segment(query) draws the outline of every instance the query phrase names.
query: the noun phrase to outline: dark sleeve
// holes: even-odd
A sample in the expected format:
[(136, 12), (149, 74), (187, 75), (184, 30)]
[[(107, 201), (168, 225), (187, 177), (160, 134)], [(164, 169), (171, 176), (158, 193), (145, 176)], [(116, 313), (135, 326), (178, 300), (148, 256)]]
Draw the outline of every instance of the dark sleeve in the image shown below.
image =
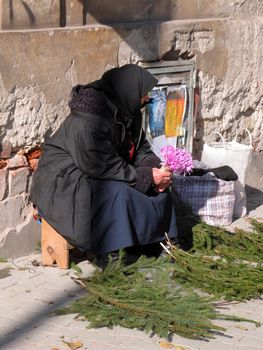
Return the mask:
[(69, 146), (69, 150), (76, 165), (91, 178), (108, 180), (123, 181), (137, 190), (144, 193), (147, 192), (153, 183), (152, 168), (155, 167), (159, 167), (160, 161), (151, 150), (147, 140), (145, 140), (139, 148), (137, 157), (134, 166), (130, 164), (121, 157), (118, 154), (115, 147), (111, 130), (104, 125), (97, 126), (93, 124), (88, 126), (84, 126), (80, 131), (74, 133)]
[(143, 193), (147, 192), (153, 184), (153, 179), (152, 168), (161, 168), (161, 161), (159, 157), (155, 155), (153, 151), (151, 150), (150, 145), (146, 138), (144, 131), (143, 131), (140, 144), (136, 156), (135, 164), (137, 177), (137, 181), (135, 187), (139, 191)]
[(134, 188), (140, 192), (145, 193), (148, 191), (153, 184), (153, 179), (152, 168), (148, 167), (137, 167), (136, 170), (137, 181)]

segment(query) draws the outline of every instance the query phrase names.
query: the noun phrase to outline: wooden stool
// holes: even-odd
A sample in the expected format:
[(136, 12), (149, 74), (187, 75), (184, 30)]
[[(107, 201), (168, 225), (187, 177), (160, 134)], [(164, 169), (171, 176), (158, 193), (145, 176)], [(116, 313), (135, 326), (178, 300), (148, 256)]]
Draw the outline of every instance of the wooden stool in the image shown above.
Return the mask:
[(55, 262), (62, 269), (69, 269), (69, 249), (73, 248), (61, 235), (42, 218), (41, 242), (42, 252), (42, 264), (48, 266), (52, 266)]

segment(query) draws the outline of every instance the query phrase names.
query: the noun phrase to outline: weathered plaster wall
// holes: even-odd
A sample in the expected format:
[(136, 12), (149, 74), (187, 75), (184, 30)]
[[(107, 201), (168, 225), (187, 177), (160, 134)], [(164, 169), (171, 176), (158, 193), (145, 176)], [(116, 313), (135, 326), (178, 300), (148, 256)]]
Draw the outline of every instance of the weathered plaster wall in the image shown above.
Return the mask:
[[(263, 189), (262, 159), (263, 153), (263, 64), (263, 3), (258, 0), (209, 1), (201, 0), (193, 0), (188, 8), (183, 0), (169, 2), (171, 9), (170, 16), (173, 21), (116, 25), (112, 27), (100, 25), (49, 29), (0, 31), (0, 146), (0, 158), (10, 158), (10, 162), (0, 164), (0, 256), (17, 256), (31, 251), (39, 238), (39, 227), (31, 221), (31, 210), (28, 193), (33, 171), (25, 152), (20, 153), (22, 149), (28, 150), (40, 144), (57, 129), (68, 113), (67, 102), (71, 88), (77, 83), (87, 83), (99, 77), (106, 69), (131, 62), (158, 60), (163, 57), (194, 56), (196, 60), (200, 102), (196, 123), (196, 132), (194, 142), (195, 156), (200, 157), (203, 142), (213, 131), (218, 130), (230, 141), (239, 130), (244, 141), (245, 135), (242, 130), (246, 127), (251, 131), (254, 145), (257, 151), (254, 157), (256, 162), (251, 167), (249, 185)], [(67, 4), (73, 4), (66, 14), (66, 22), (71, 25), (80, 24), (84, 20), (83, 6), (78, 0), (67, 0)], [(88, 13), (98, 21), (102, 20), (95, 13), (96, 8), (90, 8)], [(14, 163), (20, 149), (19, 160), (26, 159), (25, 163)], [(14, 244), (14, 239), (22, 243), (17, 250)], [(49, 1), (44, 4), (55, 6), (56, 2)], [(3, 17), (0, 5), (0, 16), (3, 26)], [(21, 27), (13, 22), (13, 29)], [(27, 28), (28, 23), (24, 23), (22, 28)], [(61, 18), (61, 12), (56, 12)]]
[(85, 83), (95, 79), (106, 69), (117, 64), (118, 36), (108, 28), (97, 30), (85, 28), (86, 29), (37, 31), (25, 32), (4, 32), (0, 33), (1, 58), (0, 63), (0, 122), (2, 126), (0, 133), (0, 144), (3, 139), (10, 141), (15, 148), (34, 145), (42, 142), (45, 135), (50, 135), (58, 126), (67, 113), (67, 102), (71, 88), (76, 82)]
[(222, 132), (227, 139), (231, 140), (237, 132), (247, 128), (252, 132), (253, 142), (257, 150), (263, 150), (263, 64), (263, 50), (260, 44), (263, 40), (263, 17), (251, 18), (245, 19), (233, 19), (201, 22), (197, 23), (192, 22), (177, 22), (176, 29), (173, 23), (166, 23), (162, 25), (161, 45), (160, 52), (166, 51), (172, 46), (175, 51), (188, 52), (195, 55), (197, 64), (199, 85), (201, 92), (201, 104), (199, 118), (196, 122), (197, 131), (195, 141), (195, 151), (201, 150), (204, 135), (208, 135), (215, 130)]
[(1, 57), (0, 64), (0, 122), (2, 126), (0, 133), (0, 141), (9, 141), (14, 148), (27, 147), (43, 142), (44, 136), (48, 136), (57, 129), (67, 112), (67, 101), (71, 87), (77, 83), (85, 83), (97, 78), (108, 68), (130, 62), (145, 61), (158, 58), (171, 49), (194, 54), (196, 58), (201, 96), (200, 118), (197, 122), (196, 148), (201, 150), (202, 137), (215, 129), (222, 131), (228, 138), (232, 138), (236, 131), (246, 127), (252, 131), (254, 144), (258, 150), (263, 150), (262, 96), (263, 56), (261, 43), (263, 39), (263, 17), (247, 19), (235, 19), (195, 22), (170, 21), (159, 25), (146, 25), (142, 27), (130, 29), (119, 27), (115, 30), (108, 27), (68, 29), (27, 32), (2, 32), (0, 36)]
[(174, 0), (175, 11), (173, 13), (174, 19), (196, 19), (213, 18), (236, 17), (244, 16), (245, 17), (262, 15), (263, 11), (263, 4), (261, 0), (195, 0), (187, 1), (183, 0)]

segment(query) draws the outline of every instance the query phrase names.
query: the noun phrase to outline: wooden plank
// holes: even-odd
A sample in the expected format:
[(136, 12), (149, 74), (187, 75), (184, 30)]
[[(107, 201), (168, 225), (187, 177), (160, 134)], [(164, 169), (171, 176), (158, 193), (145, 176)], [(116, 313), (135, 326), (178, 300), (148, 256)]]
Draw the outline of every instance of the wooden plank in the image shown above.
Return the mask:
[(42, 235), (41, 239), (42, 253), (42, 264), (46, 266), (52, 266), (55, 262), (62, 269), (69, 269), (69, 249), (71, 248), (67, 241), (52, 227), (42, 218)]

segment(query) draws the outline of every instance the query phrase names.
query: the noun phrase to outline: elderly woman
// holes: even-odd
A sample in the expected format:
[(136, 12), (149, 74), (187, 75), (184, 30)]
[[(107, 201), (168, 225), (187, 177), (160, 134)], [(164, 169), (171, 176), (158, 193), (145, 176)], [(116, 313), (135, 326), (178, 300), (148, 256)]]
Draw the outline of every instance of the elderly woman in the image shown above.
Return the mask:
[(145, 69), (133, 64), (129, 64), (118, 68), (111, 69), (102, 75), (101, 79), (87, 85), (78, 85), (72, 89), (69, 105), (71, 112), (58, 130), (44, 145), (38, 168), (34, 175), (31, 190), (31, 200), (37, 207), (42, 217), (73, 245), (81, 249), (92, 251), (97, 255), (97, 264), (104, 264), (109, 253), (115, 258), (119, 249), (125, 248), (128, 254), (137, 254), (158, 255), (157, 243), (165, 239), (165, 231), (171, 237), (176, 237), (176, 221), (172, 200), (168, 188), (172, 175), (169, 169), (160, 170), (160, 160), (151, 150), (142, 127), (141, 107), (148, 102), (148, 93), (157, 83), (157, 79)]

